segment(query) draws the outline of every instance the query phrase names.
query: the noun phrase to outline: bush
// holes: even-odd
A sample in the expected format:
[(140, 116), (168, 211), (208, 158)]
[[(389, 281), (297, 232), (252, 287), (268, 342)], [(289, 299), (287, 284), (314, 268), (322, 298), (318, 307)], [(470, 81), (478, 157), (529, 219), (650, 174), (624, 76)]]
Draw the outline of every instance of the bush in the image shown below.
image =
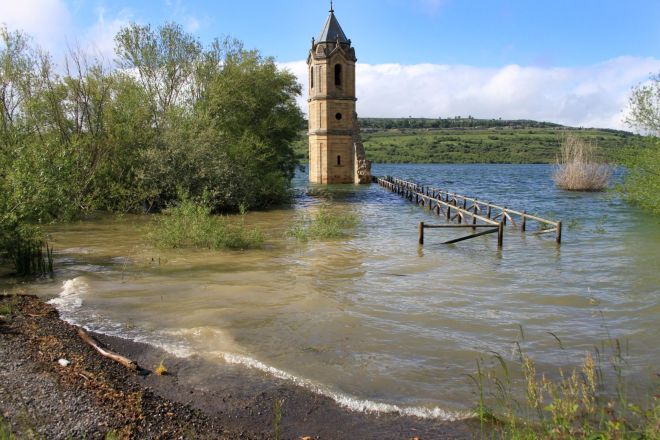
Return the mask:
[(0, 216), (9, 212), (22, 223), (40, 224), (71, 219), (92, 211), (129, 212), (157, 211), (177, 201), (177, 187), (183, 187), (189, 195), (200, 197), (206, 188), (214, 188), (209, 201), (216, 212), (236, 212), (242, 204), (251, 209), (264, 209), (290, 200), (290, 184), (297, 161), (290, 144), (298, 138), (302, 115), (295, 101), (302, 91), (293, 74), (278, 68), (274, 60), (254, 51), (245, 51), (239, 41), (215, 41), (204, 48), (199, 40), (174, 22), (159, 26), (131, 24), (121, 29), (115, 37), (116, 65), (111, 65), (81, 50), (70, 49), (60, 69), (20, 31), (11, 31), (0, 25)]
[(651, 145), (637, 151), (623, 159), (623, 163), (627, 166), (627, 173), (624, 183), (621, 188), (627, 200), (657, 215), (660, 215), (660, 139), (656, 139)]
[(4, 224), (0, 223), (0, 260), (7, 260), (14, 266), (14, 273), (18, 276), (47, 275), (53, 273), (53, 250), (43, 238), (39, 229), (29, 225), (20, 224), (16, 222), (5, 222)]
[(212, 209), (207, 201), (195, 201), (186, 196), (180, 196), (182, 200), (178, 204), (167, 209), (157, 219), (153, 229), (149, 232), (148, 237), (152, 243), (161, 248), (191, 248), (226, 249), (246, 249), (260, 247), (264, 240), (263, 235), (258, 229), (245, 227), (244, 210), (238, 221), (231, 222), (226, 216), (217, 216), (212, 214)]
[(598, 160), (596, 147), (593, 143), (572, 135), (568, 135), (562, 143), (561, 148), (561, 157), (557, 158), (553, 179), (558, 187), (562, 189), (574, 191), (601, 191), (607, 188), (612, 171), (610, 166)]
[(355, 214), (349, 213), (341, 213), (333, 211), (327, 204), (320, 207), (318, 212), (312, 215), (311, 219), (303, 218), (299, 219), (294, 226), (292, 226), (288, 232), (289, 236), (295, 237), (299, 240), (304, 241), (311, 239), (325, 239), (340, 238), (348, 236), (348, 230), (355, 228), (359, 222), (358, 218)]
[[(581, 365), (568, 370), (560, 368), (556, 371), (539, 373), (535, 362), (523, 352), (518, 342), (518, 359), (514, 362), (507, 362), (499, 353), (494, 353), (493, 363), (495, 367), (487, 368), (482, 360), (477, 361), (477, 371), (470, 377), (476, 385), (479, 398), (476, 412), (482, 423), (482, 430), (487, 427), (491, 431), (488, 438), (523, 439), (550, 438), (557, 439), (660, 439), (660, 397), (649, 395), (647, 404), (633, 402), (628, 394), (630, 386), (623, 371), (628, 364), (619, 340), (610, 339), (609, 346), (605, 345), (591, 353), (587, 352)], [(606, 370), (611, 368), (610, 376), (615, 376), (614, 384), (605, 383)], [(563, 348), (561, 340), (552, 334)]]

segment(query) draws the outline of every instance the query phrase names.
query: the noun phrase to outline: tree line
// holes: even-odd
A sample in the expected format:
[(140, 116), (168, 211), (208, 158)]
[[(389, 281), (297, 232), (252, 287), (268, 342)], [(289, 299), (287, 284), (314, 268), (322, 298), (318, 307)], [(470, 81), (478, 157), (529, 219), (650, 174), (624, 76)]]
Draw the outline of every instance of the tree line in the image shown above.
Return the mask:
[(407, 118), (360, 118), (360, 124), (362, 129), (391, 129), (395, 128), (400, 129), (413, 128), (417, 129), (424, 128), (558, 128), (563, 126), (558, 124), (547, 122), (528, 120), (484, 119), (475, 118), (470, 116), (466, 117), (457, 116), (448, 118), (415, 118), (411, 117)]
[(174, 22), (155, 27), (133, 23), (121, 29), (115, 36), (115, 60), (112, 64), (76, 46), (68, 50), (63, 65), (56, 66), (51, 56), (34, 45), (28, 34), (0, 27), (0, 252), (10, 252), (12, 242), (22, 235), (31, 236), (28, 225), (71, 219), (90, 211), (129, 212), (153, 212), (175, 203), (182, 196), (205, 199), (216, 212), (264, 208), (287, 201), (296, 161), (291, 145), (303, 120), (295, 99), (302, 91), (293, 74), (278, 69), (272, 58), (265, 57), (255, 50), (246, 50), (238, 40), (228, 38), (205, 45)]

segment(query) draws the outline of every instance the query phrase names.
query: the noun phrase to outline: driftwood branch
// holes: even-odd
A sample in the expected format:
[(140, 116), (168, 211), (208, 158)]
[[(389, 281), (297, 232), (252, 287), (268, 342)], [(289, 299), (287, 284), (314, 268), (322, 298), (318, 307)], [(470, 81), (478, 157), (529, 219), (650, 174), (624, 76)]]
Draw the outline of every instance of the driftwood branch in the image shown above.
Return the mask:
[(137, 363), (130, 359), (113, 352), (105, 349), (100, 346), (100, 344), (83, 330), (78, 328), (78, 334), (82, 340), (93, 348), (102, 356), (110, 359), (114, 361), (119, 363), (129, 369), (134, 371), (138, 371), (139, 367)]

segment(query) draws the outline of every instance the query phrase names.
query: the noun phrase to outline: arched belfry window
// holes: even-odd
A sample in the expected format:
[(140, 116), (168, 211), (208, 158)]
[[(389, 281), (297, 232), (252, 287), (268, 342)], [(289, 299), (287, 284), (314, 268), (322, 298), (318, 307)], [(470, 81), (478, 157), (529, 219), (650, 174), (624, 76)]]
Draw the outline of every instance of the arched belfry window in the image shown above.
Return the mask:
[(311, 85), (310, 83), (312, 90), (314, 87), (314, 67), (312, 66), (310, 70), (310, 79)]
[(341, 86), (342, 84), (342, 68), (341, 64), (336, 64), (334, 69), (335, 85), (337, 86)]
[(341, 166), (341, 157), (339, 154), (337, 157), (337, 166)]

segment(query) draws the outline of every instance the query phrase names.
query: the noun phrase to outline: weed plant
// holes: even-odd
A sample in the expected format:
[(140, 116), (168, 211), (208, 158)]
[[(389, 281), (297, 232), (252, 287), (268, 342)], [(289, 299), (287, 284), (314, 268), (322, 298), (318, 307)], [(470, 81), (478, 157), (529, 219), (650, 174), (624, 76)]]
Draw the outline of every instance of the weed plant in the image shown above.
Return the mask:
[(574, 191), (601, 191), (607, 188), (612, 172), (612, 168), (598, 159), (598, 152), (595, 145), (591, 142), (577, 137), (573, 135), (568, 135), (562, 143), (560, 157), (557, 158), (553, 179), (558, 187), (562, 189)]
[(168, 374), (168, 370), (166, 366), (164, 364), (164, 360), (165, 359), (161, 360), (154, 370), (154, 373), (159, 376), (167, 375)]
[(7, 422), (1, 417), (0, 418), (0, 440), (16, 440), (17, 438), (13, 433), (11, 429), (11, 425)]
[(276, 399), (274, 403), (274, 430), (275, 440), (281, 440), (281, 424), (282, 414), (281, 410), (282, 404), (282, 400)]
[(296, 238), (301, 241), (305, 241), (313, 239), (331, 239), (342, 238), (350, 235), (350, 230), (354, 229), (359, 223), (358, 217), (352, 213), (343, 213), (335, 211), (328, 205), (322, 205), (317, 212), (308, 217), (302, 217), (288, 230), (288, 235)]
[[(629, 399), (627, 381), (625, 376), (626, 356), (619, 339), (609, 339), (608, 343), (585, 354), (582, 364), (569, 370), (559, 368), (557, 372), (539, 373), (533, 359), (523, 352), (520, 342), (516, 342), (518, 358), (516, 362), (508, 363), (500, 353), (493, 353), (494, 368), (487, 368), (484, 359), (478, 359), (476, 373), (470, 376), (477, 389), (478, 401), (476, 412), (481, 422), (483, 436), (490, 438), (525, 439), (660, 439), (660, 396), (652, 392), (646, 403), (642, 405)], [(612, 384), (604, 380), (607, 373), (615, 378)], [(561, 349), (565, 348), (560, 339), (553, 334)], [(521, 328), (521, 337), (525, 338)]]
[(14, 296), (10, 297), (2, 295), (0, 295), (0, 298), (4, 297), (2, 302), (0, 302), (0, 316), (6, 319), (10, 319), (13, 315), (16, 309), (17, 305), (17, 298)]
[(20, 225), (13, 223), (0, 224), (0, 259), (8, 260), (13, 265), (16, 276), (43, 276), (53, 274), (53, 250), (45, 240), (42, 235), (39, 229), (30, 225)]
[(264, 240), (263, 234), (257, 229), (247, 227), (245, 223), (245, 212), (243, 208), (238, 219), (230, 220), (227, 216), (213, 215), (211, 205), (204, 201), (196, 201), (186, 196), (181, 196), (181, 201), (177, 204), (166, 209), (156, 221), (148, 236), (149, 240), (157, 246), (163, 248), (196, 248), (219, 249), (248, 249), (261, 247)]

